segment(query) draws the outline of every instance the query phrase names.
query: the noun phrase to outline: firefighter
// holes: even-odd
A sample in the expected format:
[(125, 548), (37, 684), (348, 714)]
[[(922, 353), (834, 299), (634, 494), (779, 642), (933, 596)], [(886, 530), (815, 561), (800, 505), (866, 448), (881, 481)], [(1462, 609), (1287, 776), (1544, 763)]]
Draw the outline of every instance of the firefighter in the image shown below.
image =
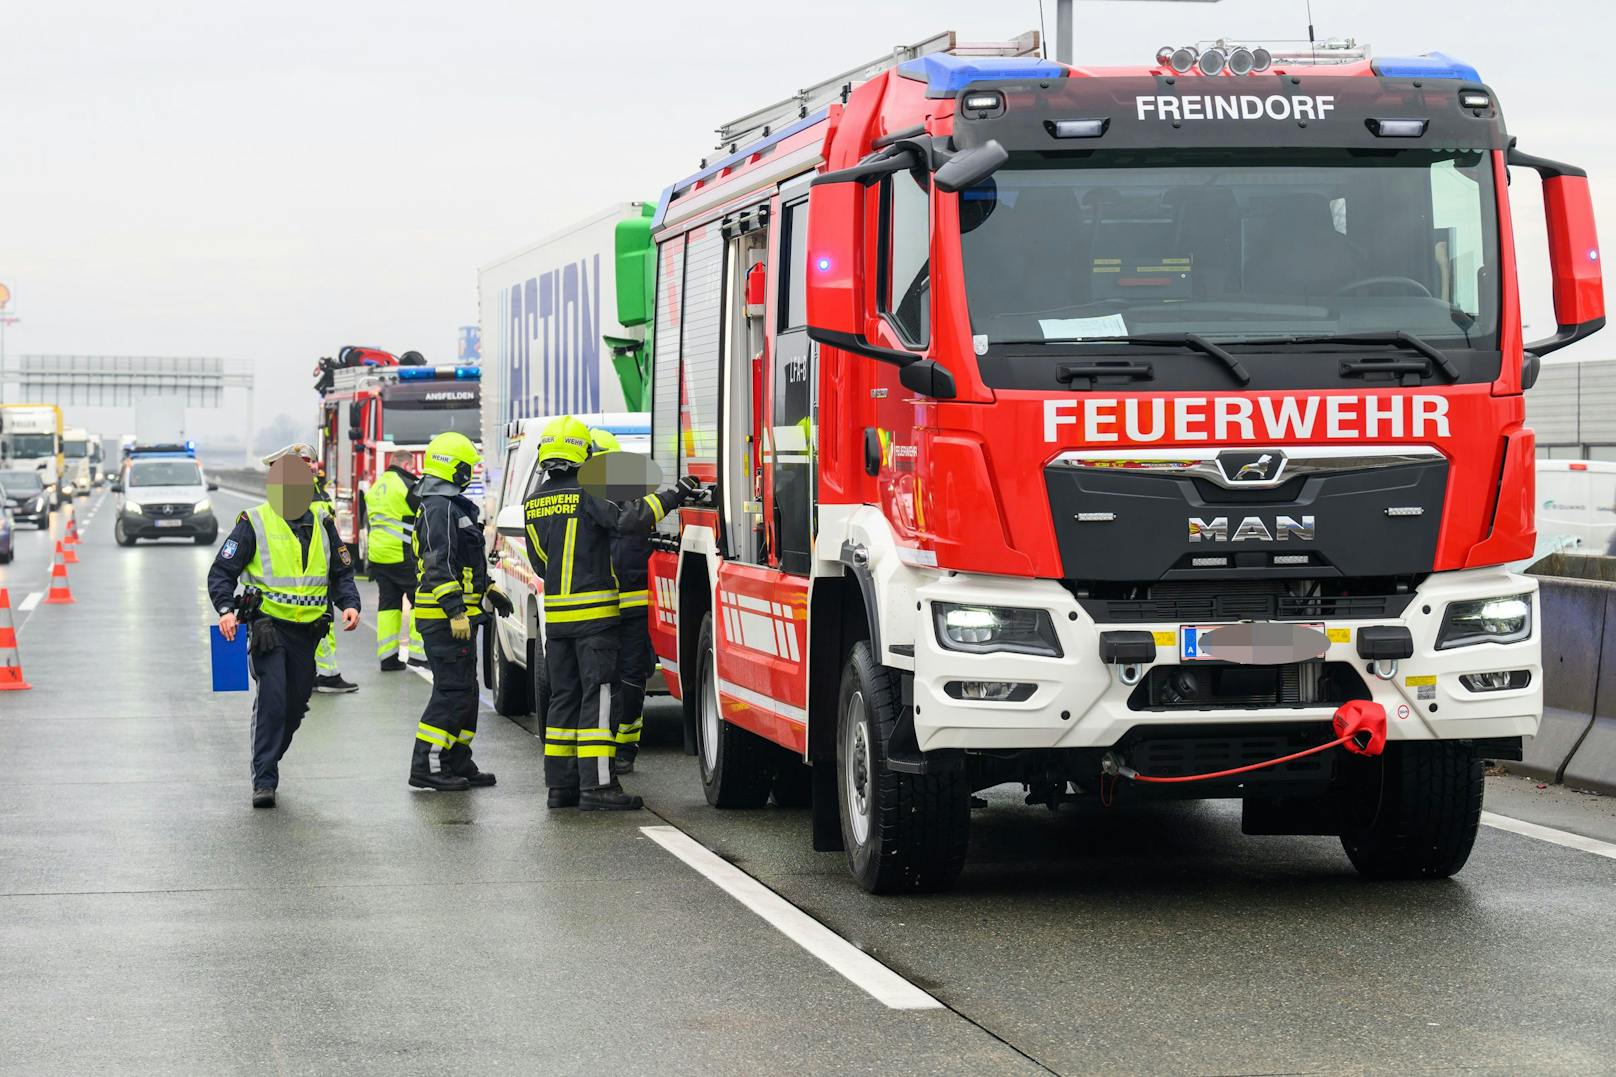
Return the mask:
[(586, 459), (591, 441), (589, 427), (569, 415), (548, 422), (540, 434), (538, 456), (544, 477), (525, 501), (524, 513), (529, 560), (544, 577), (545, 652), (551, 695), (545, 730), (545, 775), (550, 809), (576, 806), (587, 811), (633, 810), (642, 807), (642, 798), (625, 793), (612, 769), (617, 745), (611, 696), (618, 673), (619, 590), (612, 569), (612, 535), (643, 532), (700, 484), (691, 479), (681, 480), (681, 486), (628, 502), (622, 509), (582, 487), (578, 469)]
[[(619, 775), (633, 772), (643, 726), (643, 709), (646, 687), (657, 661), (648, 630), (648, 564), (650, 555), (649, 536), (667, 508), (653, 497), (645, 499), (652, 508), (651, 516), (641, 516), (638, 521), (645, 525), (641, 530), (619, 532), (612, 537), (612, 566), (619, 590), (618, 648), (620, 666), (613, 697), (616, 752), (613, 771)], [(597, 428), (591, 430), (590, 457), (622, 451), (620, 444), (613, 433)]]
[[(232, 641), (243, 623), (248, 624), (250, 669), (257, 686), (252, 715), (252, 803), (255, 808), (274, 808), (279, 764), (304, 716), (315, 681), (315, 649), (333, 618), (332, 606), (339, 610), (344, 631), (352, 631), (359, 622), (360, 598), (354, 582), (351, 553), (338, 537), (331, 516), (313, 509), (314, 477), (294, 447), (271, 456), (265, 503), (241, 513), (210, 569), (207, 586), (223, 637)], [(234, 594), (239, 579), (249, 588), (241, 600)]]
[[(475, 629), (482, 618), (488, 576), (478, 509), (464, 493), (481, 458), (474, 444), (461, 433), (442, 432), (428, 443), (417, 493), (420, 502), (413, 538), (419, 580), (413, 599), (414, 616), (433, 677), (433, 690), (418, 724), (408, 783), (413, 787), (447, 791), (495, 785), (494, 773), (479, 770), (472, 758), (471, 744), (477, 728), (478, 708)], [(439, 748), (439, 772), (431, 771), (431, 749)]]
[(369, 573), (377, 586), (377, 654), (382, 672), (401, 671), (417, 660), (412, 654), (411, 616), (403, 608), (405, 598), (414, 592), (417, 582), (411, 530), (420, 504), (413, 490), (419, 478), (412, 472), (413, 456), (407, 449), (392, 452), (387, 469), (365, 493), (368, 539), (366, 557)]

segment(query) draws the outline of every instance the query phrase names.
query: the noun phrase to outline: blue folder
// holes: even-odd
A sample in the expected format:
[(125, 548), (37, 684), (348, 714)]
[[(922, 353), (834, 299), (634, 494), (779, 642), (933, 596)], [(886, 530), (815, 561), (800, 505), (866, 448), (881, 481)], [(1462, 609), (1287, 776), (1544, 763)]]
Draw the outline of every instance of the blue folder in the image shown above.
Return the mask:
[(234, 642), (225, 640), (218, 626), (214, 625), (210, 628), (213, 692), (249, 691), (250, 687), (247, 644), (248, 632), (245, 625), (238, 627)]

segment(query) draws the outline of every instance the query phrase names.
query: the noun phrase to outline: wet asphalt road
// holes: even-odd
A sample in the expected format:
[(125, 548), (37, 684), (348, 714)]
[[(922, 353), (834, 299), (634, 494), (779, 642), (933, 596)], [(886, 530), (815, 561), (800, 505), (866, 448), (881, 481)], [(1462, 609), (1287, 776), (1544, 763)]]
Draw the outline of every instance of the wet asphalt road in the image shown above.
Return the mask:
[[(1230, 805), (1187, 805), (1104, 814), (1023, 807), (1015, 790), (995, 791), (974, 819), (971, 863), (955, 893), (921, 898), (870, 898), (849, 882), (838, 855), (811, 852), (806, 811), (717, 812), (707, 807), (665, 702), (650, 709), (650, 746), (633, 784), (653, 810), (638, 816), (591, 817), (543, 810), (539, 744), (520, 726), (485, 713), (477, 751), (500, 785), (465, 795), (412, 793), (404, 784), (413, 727), (428, 685), (412, 674), (376, 674), (367, 630), (342, 638), (345, 671), (363, 687), (356, 696), (319, 697), (284, 766), (279, 809), (254, 813), (247, 807), (246, 696), (207, 692), (205, 569), (212, 551), (175, 543), (123, 551), (112, 543), (109, 499), (91, 524), (72, 580), (78, 604), (34, 609), (19, 635), (32, 692), (0, 694), (0, 969), (0, 1073), (575, 1073), (937, 1073), (1616, 1072), (1616, 861), (1486, 828), (1466, 872), (1446, 883), (1377, 885), (1360, 882), (1331, 838), (1244, 838)], [(944, 1002), (942, 1011), (888, 1011), (644, 837), (638, 827), (665, 821), (683, 830)], [(1612, 802), (1491, 778), (1488, 809), (1613, 841)], [(18, 561), (0, 572), (16, 606), (49, 577), (44, 538), (22, 531)], [(221, 492), (221, 514), (245, 503)]]

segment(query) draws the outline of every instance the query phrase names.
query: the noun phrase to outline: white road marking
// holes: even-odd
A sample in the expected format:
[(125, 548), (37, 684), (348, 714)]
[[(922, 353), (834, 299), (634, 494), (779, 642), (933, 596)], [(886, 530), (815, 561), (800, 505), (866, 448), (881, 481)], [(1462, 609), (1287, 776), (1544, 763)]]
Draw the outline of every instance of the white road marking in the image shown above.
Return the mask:
[(943, 1008), (939, 1001), (830, 930), (744, 872), (677, 829), (666, 825), (642, 827), (641, 832), (726, 892), (817, 959), (889, 1008), (911, 1010)]
[(1546, 842), (1616, 860), (1616, 844), (1490, 812), (1483, 811), (1480, 822), (1488, 826)]
[(39, 603), (43, 597), (43, 592), (32, 592), (23, 599), (17, 608), (21, 612), (26, 613), (32, 611)]

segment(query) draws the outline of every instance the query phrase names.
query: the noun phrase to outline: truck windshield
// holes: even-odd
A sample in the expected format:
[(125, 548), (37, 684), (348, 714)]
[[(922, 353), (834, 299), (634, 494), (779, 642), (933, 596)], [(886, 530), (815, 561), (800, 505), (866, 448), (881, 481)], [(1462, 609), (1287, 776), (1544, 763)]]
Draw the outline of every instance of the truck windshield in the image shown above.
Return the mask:
[(49, 456), (54, 454), (55, 439), (53, 435), (46, 433), (39, 434), (17, 433), (6, 436), (4, 443), (6, 454), (13, 458), (33, 458)]
[(63, 452), (65, 457), (71, 459), (82, 459), (89, 455), (87, 442), (81, 441), (63, 440)]
[(383, 410), (383, 439), (397, 445), (425, 445), (436, 435), (451, 431), (462, 433), (475, 442), (480, 437), (481, 421), (479, 408), (402, 408), (390, 402)]
[(185, 460), (155, 460), (137, 461), (131, 464), (128, 482), (128, 487), (183, 486), (201, 486), (202, 481), (197, 463)]
[(1442, 347), (1492, 348), (1498, 319), (1497, 215), (1490, 157), (1478, 151), (1220, 150), (1199, 152), (1094, 154), (1082, 162), (1018, 157), (984, 184), (960, 195), (962, 247), (973, 332), (993, 343), (1021, 343), (1158, 333), (1197, 333), (1210, 340), (1406, 331)]

